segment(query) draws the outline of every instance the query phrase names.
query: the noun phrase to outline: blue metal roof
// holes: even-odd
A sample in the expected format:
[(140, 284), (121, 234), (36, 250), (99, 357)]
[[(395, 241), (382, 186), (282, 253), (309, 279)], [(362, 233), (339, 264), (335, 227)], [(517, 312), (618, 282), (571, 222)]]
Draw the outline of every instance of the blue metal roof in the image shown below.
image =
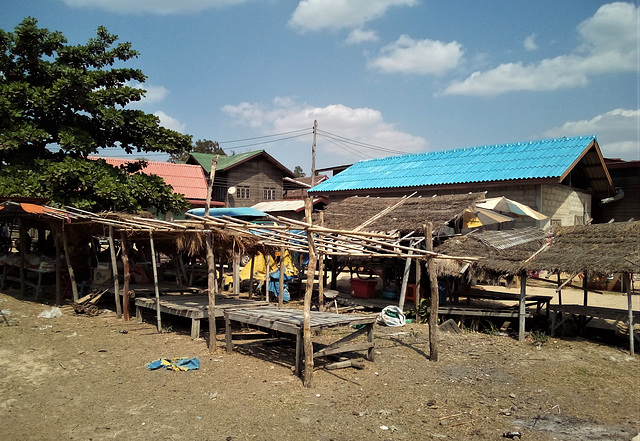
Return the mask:
[(496, 181), (553, 178), (560, 178), (582, 155), (597, 137), (592, 136), (568, 137), (546, 140), (503, 144), (415, 154), (360, 161), (340, 173), (312, 188), (308, 192), (323, 193), (335, 191), (428, 186)]

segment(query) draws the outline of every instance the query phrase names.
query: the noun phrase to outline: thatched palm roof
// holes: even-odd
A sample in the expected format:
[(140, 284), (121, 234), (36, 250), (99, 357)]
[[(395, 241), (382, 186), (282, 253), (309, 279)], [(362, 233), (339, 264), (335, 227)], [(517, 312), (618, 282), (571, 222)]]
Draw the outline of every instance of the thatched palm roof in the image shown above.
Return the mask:
[[(426, 222), (432, 222), (436, 230), (450, 221), (460, 218), (466, 209), (472, 207), (475, 203), (484, 199), (484, 193), (468, 193), (466, 194), (425, 197), (416, 196), (409, 198), (403, 203), (366, 227), (363, 231), (389, 231), (410, 232), (416, 230), (422, 233), (422, 225)], [(401, 197), (363, 197), (353, 196), (337, 202), (331, 202), (325, 210), (324, 218), (326, 227), (344, 230), (352, 230), (379, 213), (401, 201)]]
[[(545, 241), (545, 234), (535, 227), (502, 232), (498, 231), (475, 232), (462, 236), (451, 237), (436, 249), (437, 252), (450, 255), (461, 255), (479, 257), (479, 261), (474, 263), (470, 269), (472, 275), (484, 277), (488, 275), (515, 275), (521, 272), (525, 261), (540, 249)], [(460, 269), (460, 265), (454, 266), (454, 263), (439, 261), (438, 270), (440, 274), (457, 275)], [(510, 241), (512, 246), (505, 246), (505, 241)], [(496, 233), (506, 233), (501, 235)], [(504, 236), (499, 238), (495, 236)]]
[(640, 273), (640, 221), (632, 222), (600, 224), (595, 224), (583, 226), (560, 227), (552, 237), (551, 244), (545, 251), (536, 256), (533, 260), (526, 264), (526, 268), (532, 270), (546, 270), (553, 271), (558, 270), (570, 273), (576, 273), (587, 271), (593, 274), (608, 274), (620, 272)]

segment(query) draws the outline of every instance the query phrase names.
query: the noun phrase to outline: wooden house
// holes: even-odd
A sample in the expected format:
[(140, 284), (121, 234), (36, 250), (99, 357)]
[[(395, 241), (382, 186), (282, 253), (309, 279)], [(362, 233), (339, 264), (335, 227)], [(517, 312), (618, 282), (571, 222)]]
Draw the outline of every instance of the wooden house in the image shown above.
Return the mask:
[[(295, 178), (293, 173), (264, 150), (259, 150), (230, 156), (219, 156), (214, 176), (212, 200), (225, 203), (226, 207), (250, 207), (262, 201), (282, 200), (286, 189), (300, 187), (284, 178)], [(187, 160), (187, 164), (197, 165), (201, 166), (207, 176), (211, 173), (212, 158), (216, 155), (201, 153), (192, 153)]]
[(591, 222), (593, 205), (616, 193), (595, 136), (577, 137), (495, 145), (399, 156), (361, 161), (309, 190), (310, 195), (322, 195), (330, 197), (330, 203), (352, 196), (401, 196), (415, 192), (419, 195), (427, 196), (486, 191), (486, 198), (503, 196), (522, 203), (547, 216), (548, 220), (538, 221), (524, 218), (516, 220), (516, 226), (578, 225)]

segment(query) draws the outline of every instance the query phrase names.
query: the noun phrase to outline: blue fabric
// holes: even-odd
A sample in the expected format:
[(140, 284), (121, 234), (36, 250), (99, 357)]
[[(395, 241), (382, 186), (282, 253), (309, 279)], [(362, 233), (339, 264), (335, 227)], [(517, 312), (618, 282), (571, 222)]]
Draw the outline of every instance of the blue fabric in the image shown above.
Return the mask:
[(150, 370), (156, 370), (164, 367), (169, 370), (184, 371), (192, 370), (196, 370), (200, 368), (200, 363), (198, 358), (187, 358), (183, 357), (181, 358), (173, 358), (175, 359), (162, 358), (149, 363), (145, 366)]
[[(273, 293), (277, 299), (279, 292), (279, 283), (280, 271), (278, 270), (270, 274), (270, 280), (268, 286), (269, 291)], [(290, 294), (288, 290), (287, 282), (292, 280), (292, 276), (289, 276), (285, 273), (283, 280), (284, 280), (283, 293), (283, 301), (290, 301)]]

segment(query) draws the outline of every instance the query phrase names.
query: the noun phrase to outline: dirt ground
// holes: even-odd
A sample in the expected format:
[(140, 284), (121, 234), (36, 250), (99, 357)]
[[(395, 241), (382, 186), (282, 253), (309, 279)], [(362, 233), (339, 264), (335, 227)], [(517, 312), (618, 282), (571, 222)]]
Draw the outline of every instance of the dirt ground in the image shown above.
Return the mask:
[[(188, 322), (177, 319), (162, 321), (171, 330), (158, 334), (152, 316), (145, 323), (125, 322), (106, 309), (96, 317), (76, 315), (70, 306), (62, 307), (62, 317), (51, 319), (37, 317), (50, 306), (22, 298), (14, 291), (0, 294), (0, 402), (1, 440), (104, 440), (113, 439), (158, 440), (190, 439), (217, 440), (420, 440), (443, 439), (468, 440), (501, 440), (505, 432), (520, 432), (523, 440), (630, 440), (640, 432), (640, 373), (638, 357), (632, 358), (625, 346), (572, 338), (551, 338), (545, 342), (531, 340), (520, 344), (513, 336), (471, 332), (439, 334), (439, 361), (429, 361), (428, 325), (410, 324), (400, 328), (376, 327), (376, 360), (361, 370), (351, 368), (335, 370), (315, 369), (313, 388), (307, 388), (292, 374), (294, 347), (286, 341), (255, 339), (255, 332), (233, 340), (237, 350), (232, 354), (223, 353), (224, 334), (218, 333), (219, 352), (210, 356), (205, 339), (190, 340)], [(185, 372), (146, 369), (146, 364), (161, 357), (199, 357), (201, 369)]]

